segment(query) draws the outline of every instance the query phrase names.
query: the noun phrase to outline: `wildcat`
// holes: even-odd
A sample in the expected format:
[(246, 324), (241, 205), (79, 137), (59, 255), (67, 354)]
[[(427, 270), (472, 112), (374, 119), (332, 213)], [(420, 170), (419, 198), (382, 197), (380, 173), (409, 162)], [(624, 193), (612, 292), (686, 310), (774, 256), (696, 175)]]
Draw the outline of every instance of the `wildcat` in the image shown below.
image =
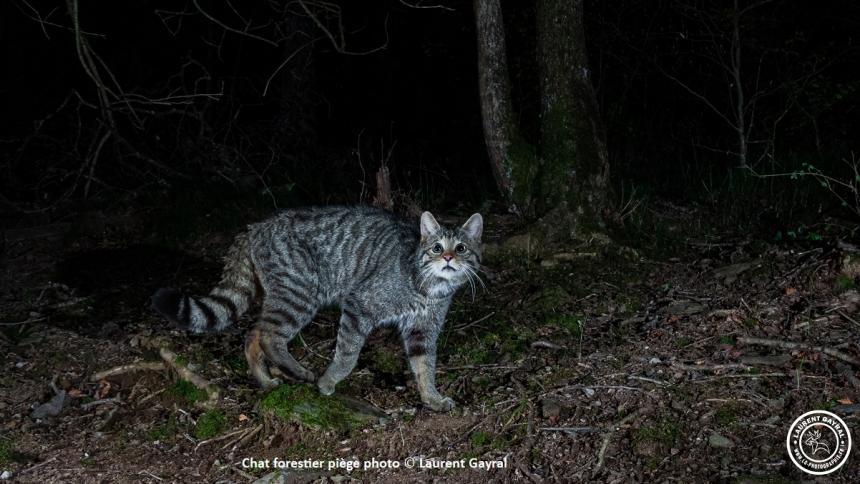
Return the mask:
[[(353, 369), (368, 335), (375, 327), (391, 325), (398, 329), (423, 403), (435, 411), (448, 411), (455, 405), (453, 400), (440, 394), (435, 385), (436, 342), (454, 293), (466, 283), (474, 285), (480, 267), (483, 220), (480, 214), (473, 214), (460, 228), (442, 228), (430, 212), (423, 213), (418, 224), (400, 219), (389, 212), (369, 207), (325, 207), (287, 210), (263, 222), (249, 226), (247, 231), (237, 236), (227, 254), (221, 282), (206, 296), (189, 296), (170, 288), (159, 289), (152, 298), (152, 307), (175, 324), (196, 333), (221, 331), (248, 310), (255, 297), (262, 296), (262, 312), (246, 339), (245, 352), (252, 375), (264, 389), (282, 383), (269, 373), (271, 363), (300, 379), (316, 382), (320, 392), (328, 396)], [(295, 360), (286, 347), (321, 307), (334, 304), (341, 308), (334, 359), (318, 381), (314, 374)]]

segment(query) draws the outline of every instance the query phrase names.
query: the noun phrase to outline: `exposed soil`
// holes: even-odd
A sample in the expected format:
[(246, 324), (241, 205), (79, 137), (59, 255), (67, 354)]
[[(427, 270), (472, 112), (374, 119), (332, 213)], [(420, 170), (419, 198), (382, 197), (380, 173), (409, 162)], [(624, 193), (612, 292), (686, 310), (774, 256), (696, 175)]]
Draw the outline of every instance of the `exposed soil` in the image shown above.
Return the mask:
[[(353, 374), (338, 387), (338, 393), (381, 409), (387, 418), (345, 427), (323, 421), (282, 420), (259, 404), (262, 395), (248, 375), (242, 352), (243, 335), (253, 320), (248, 315), (228, 332), (202, 337), (178, 332), (148, 310), (148, 297), (158, 286), (171, 285), (203, 292), (218, 279), (221, 255), (231, 234), (210, 234), (169, 247), (148, 238), (142, 223), (70, 236), (65, 227), (7, 233), (2, 266), (2, 371), (0, 375), (0, 468), (19, 482), (245, 482), (271, 475), (274, 470), (243, 467), (243, 459), (397, 461), (401, 468), (289, 472), (289, 482), (358, 480), (367, 482), (452, 481), (661, 482), (665, 481), (786, 482), (811, 479), (790, 462), (785, 445), (789, 424), (806, 411), (825, 408), (841, 416), (857, 435), (860, 407), (858, 295), (850, 248), (831, 240), (779, 241), (686, 233), (703, 214), (668, 209), (662, 220), (674, 238), (658, 252), (591, 243), (578, 247), (536, 247), (505, 218), (490, 217), (485, 288), (458, 294), (439, 345), (439, 389), (459, 402), (453, 412), (439, 415), (421, 406), (396, 337), (383, 330), (373, 336)], [(216, 408), (205, 410), (192, 388), (178, 384), (172, 369), (131, 371), (91, 382), (93, 373), (125, 364), (161, 360), (151, 342), (168, 345), (192, 371), (221, 388)], [(294, 344), (294, 356), (320, 374), (333, 352), (337, 311), (324, 311)], [(466, 469), (405, 469), (406, 459), (417, 457), (466, 461)], [(823, 479), (834, 482), (860, 482), (860, 459), (853, 455), (841, 469)], [(67, 395), (59, 415), (33, 419), (33, 411), (59, 393)], [(506, 462), (506, 467), (488, 470), (468, 468), (468, 459)], [(799, 347), (766, 346), (780, 342), (803, 343)]]

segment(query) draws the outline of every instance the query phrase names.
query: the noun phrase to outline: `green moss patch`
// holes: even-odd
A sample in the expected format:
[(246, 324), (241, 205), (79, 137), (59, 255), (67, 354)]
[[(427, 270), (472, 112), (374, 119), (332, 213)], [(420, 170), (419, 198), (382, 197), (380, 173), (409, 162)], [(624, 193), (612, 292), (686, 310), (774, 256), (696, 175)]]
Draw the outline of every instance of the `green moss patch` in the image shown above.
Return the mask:
[(187, 404), (192, 404), (196, 402), (205, 400), (209, 397), (206, 392), (198, 388), (186, 380), (179, 379), (164, 392), (169, 396), (174, 398), (180, 402)]
[(265, 412), (282, 420), (296, 422), (318, 429), (334, 429), (339, 431), (346, 432), (356, 429), (368, 424), (377, 422), (385, 415), (363, 404), (336, 395), (328, 396), (319, 394), (316, 388), (306, 385), (285, 384), (277, 387), (268, 392), (260, 401), (260, 408)]
[(572, 337), (577, 338), (581, 335), (583, 326), (583, 320), (584, 318), (578, 315), (560, 314), (551, 317), (547, 323), (565, 331)]
[(639, 428), (635, 433), (634, 441), (652, 440), (661, 444), (667, 448), (674, 446), (679, 441), (680, 435), (680, 427), (674, 422), (668, 420), (664, 420), (654, 425), (647, 425)]
[(13, 459), (15, 453), (11, 442), (3, 438), (0, 438), (0, 467), (9, 464)]
[(226, 418), (224, 414), (217, 410), (209, 410), (201, 415), (197, 420), (195, 428), (195, 437), (201, 440), (212, 438), (220, 433), (226, 427)]
[(837, 276), (834, 282), (835, 289), (839, 292), (843, 292), (857, 287), (857, 285), (854, 278), (844, 273)]

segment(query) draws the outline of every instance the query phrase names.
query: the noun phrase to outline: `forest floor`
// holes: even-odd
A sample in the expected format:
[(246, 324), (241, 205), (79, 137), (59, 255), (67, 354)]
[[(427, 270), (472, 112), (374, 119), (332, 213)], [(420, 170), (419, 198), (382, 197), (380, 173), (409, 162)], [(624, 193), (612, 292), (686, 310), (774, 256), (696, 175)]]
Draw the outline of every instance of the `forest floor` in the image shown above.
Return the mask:
[[(858, 269), (850, 253), (831, 240), (759, 240), (746, 234), (705, 232), (699, 211), (664, 205), (655, 224), (669, 241), (650, 251), (592, 243), (577, 247), (537, 247), (504, 217), (487, 217), (486, 289), (460, 291), (439, 342), (439, 390), (459, 402), (451, 413), (437, 414), (421, 406), (397, 337), (386, 330), (373, 334), (356, 369), (336, 390), (344, 398), (319, 398), (311, 387), (291, 382), (266, 395), (255, 387), (243, 358), (243, 336), (252, 321), (247, 315), (229, 332), (197, 337), (175, 330), (148, 309), (148, 296), (159, 286), (179, 286), (203, 293), (218, 280), (221, 256), (232, 234), (208, 232), (167, 246), (132, 217), (98, 215), (63, 225), (7, 232), (0, 290), (0, 478), (26, 482), (335, 482), (355, 479), (364, 482), (579, 482), (793, 482), (812, 479), (793, 466), (784, 445), (789, 425), (804, 412), (825, 408), (843, 417), (855, 434), (860, 428), (860, 359)], [(325, 310), (293, 345), (295, 357), (320, 374), (332, 354), (338, 313)], [(177, 378), (174, 363), (218, 386), (221, 398), (213, 405), (197, 387)], [(852, 455), (845, 466), (825, 479), (834, 482), (860, 482), (860, 458)], [(275, 470), (274, 461), (320, 461), (323, 469)], [(151, 366), (96, 379), (94, 373), (143, 361)], [(419, 456), (425, 462), (463, 462), (464, 469), (418, 468)], [(163, 369), (162, 346), (179, 355)], [(250, 467), (247, 459), (269, 461), (270, 469)], [(351, 410), (354, 400), (379, 410)]]

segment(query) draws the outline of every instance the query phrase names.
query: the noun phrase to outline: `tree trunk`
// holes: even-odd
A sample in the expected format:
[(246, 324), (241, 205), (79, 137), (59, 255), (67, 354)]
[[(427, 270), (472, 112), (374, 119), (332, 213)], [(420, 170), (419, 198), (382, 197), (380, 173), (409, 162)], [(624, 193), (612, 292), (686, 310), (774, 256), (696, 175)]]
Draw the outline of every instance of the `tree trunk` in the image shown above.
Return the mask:
[(608, 205), (608, 158), (595, 95), (590, 79), (582, 18), (582, 0), (539, 0), (537, 6), (537, 61), (541, 73), (540, 96), (541, 108), (539, 152), (523, 139), (513, 117), (506, 57), (504, 25), (499, 0), (475, 0), (480, 97), (485, 140), (496, 181), (511, 210), (526, 216), (550, 214), (556, 228), (564, 232), (553, 235), (584, 236), (604, 228), (602, 216)]
[(507, 63), (505, 36), (500, 0), (474, 0), (478, 48), (478, 63), (480, 100), (484, 135), (491, 166), (497, 185), (505, 198), (511, 212), (525, 215), (530, 212), (537, 168), (536, 152), (523, 140), (513, 119)]
[(582, 0), (539, 0), (537, 5), (538, 59), (541, 77), (541, 173), (537, 189), (540, 195), (540, 212), (560, 209), (573, 213), (578, 226), (572, 229), (581, 234), (603, 228), (603, 211), (608, 207), (608, 157), (595, 94), (592, 85), (585, 42)]

